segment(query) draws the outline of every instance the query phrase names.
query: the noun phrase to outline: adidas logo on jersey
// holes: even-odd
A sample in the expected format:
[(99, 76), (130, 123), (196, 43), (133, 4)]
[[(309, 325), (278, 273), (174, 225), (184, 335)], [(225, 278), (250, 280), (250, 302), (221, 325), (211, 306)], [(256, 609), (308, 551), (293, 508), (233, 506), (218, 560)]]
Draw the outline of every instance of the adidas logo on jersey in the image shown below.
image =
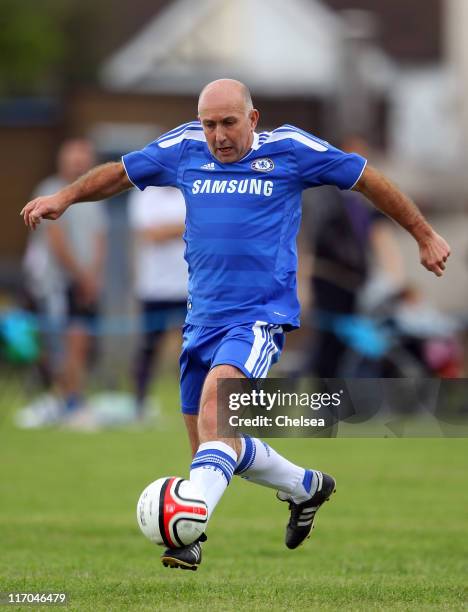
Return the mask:
[(206, 163), (201, 166), (201, 169), (210, 170), (215, 170), (215, 164), (212, 162), (208, 163)]

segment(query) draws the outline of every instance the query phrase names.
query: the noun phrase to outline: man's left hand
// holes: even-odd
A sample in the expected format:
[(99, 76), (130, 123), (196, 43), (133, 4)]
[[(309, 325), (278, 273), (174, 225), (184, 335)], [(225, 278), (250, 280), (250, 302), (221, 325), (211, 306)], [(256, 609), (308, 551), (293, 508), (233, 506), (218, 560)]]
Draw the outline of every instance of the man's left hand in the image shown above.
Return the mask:
[(428, 270), (434, 273), (438, 277), (442, 276), (446, 267), (446, 262), (451, 252), (449, 245), (440, 235), (433, 231), (432, 235), (424, 239), (419, 242), (420, 258), (421, 264)]

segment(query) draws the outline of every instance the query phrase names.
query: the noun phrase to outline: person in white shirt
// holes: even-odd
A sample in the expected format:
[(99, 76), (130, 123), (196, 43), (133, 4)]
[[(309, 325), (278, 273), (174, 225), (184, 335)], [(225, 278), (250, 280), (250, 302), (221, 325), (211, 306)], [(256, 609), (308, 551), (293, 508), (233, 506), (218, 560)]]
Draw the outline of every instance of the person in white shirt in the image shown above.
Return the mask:
[(184, 259), (185, 244), (182, 238), (185, 220), (185, 202), (180, 190), (170, 187), (151, 187), (142, 192), (133, 189), (129, 197), (129, 212), (130, 222), (135, 235), (135, 294), (139, 303), (141, 333), (133, 370), (133, 376), (137, 409), (137, 413), (140, 418), (144, 415), (146, 398), (153, 368), (156, 364), (163, 337), (170, 328), (182, 326), (186, 313), (187, 289), (188, 278), (187, 265)]

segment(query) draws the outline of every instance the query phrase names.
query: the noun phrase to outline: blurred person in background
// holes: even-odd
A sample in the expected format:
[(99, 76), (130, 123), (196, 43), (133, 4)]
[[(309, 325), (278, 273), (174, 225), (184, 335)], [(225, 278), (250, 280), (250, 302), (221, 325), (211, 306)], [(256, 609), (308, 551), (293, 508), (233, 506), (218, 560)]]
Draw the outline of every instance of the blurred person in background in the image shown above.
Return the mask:
[(182, 326), (186, 315), (187, 287), (188, 280), (187, 265), (184, 259), (185, 246), (182, 237), (185, 227), (185, 202), (180, 190), (172, 187), (151, 187), (142, 192), (135, 189), (129, 195), (129, 215), (131, 226), (135, 236), (134, 285), (140, 313), (140, 337), (132, 374), (133, 378), (137, 413), (137, 418), (141, 419), (148, 415), (147, 395), (153, 369), (157, 366), (164, 338), (169, 330)]
[[(81, 419), (84, 412), (84, 386), (87, 367), (93, 349), (98, 315), (106, 247), (104, 211), (101, 206), (86, 206), (73, 208), (56, 223), (45, 222), (29, 239), (24, 259), (24, 270), (27, 290), (37, 312), (44, 339), (43, 354), (41, 360), (43, 380), (52, 392), (30, 406), (30, 410), (23, 411), (23, 424), (32, 426), (64, 421), (72, 423)], [(43, 180), (34, 191), (34, 197), (50, 195), (84, 174), (97, 162), (92, 143), (83, 138), (66, 140), (61, 146), (57, 156), (57, 173)]]
[(414, 356), (425, 369), (425, 375), (443, 378), (460, 378), (463, 374), (463, 348), (459, 338), (462, 327), (462, 323), (452, 316), (442, 312), (432, 304), (418, 287), (409, 283), (402, 288), (397, 297), (393, 319), (395, 326), (401, 337), (401, 343), (409, 353)]
[[(313, 349), (307, 357), (306, 370), (319, 377), (335, 377), (349, 373), (343, 372), (343, 360), (348, 349), (349, 331), (353, 331), (356, 335), (351, 342), (356, 342), (373, 357), (380, 344), (369, 327), (359, 327), (356, 316), (359, 312), (361, 297), (364, 292), (368, 302), (383, 299), (399, 290), (404, 280), (403, 262), (388, 218), (369, 204), (360, 192), (351, 190), (343, 192), (332, 186), (324, 186), (317, 189), (308, 190), (303, 197), (303, 234), (301, 238), (305, 249), (312, 252), (313, 260), (311, 282), (312, 303)], [(364, 139), (356, 135), (348, 135), (341, 143), (342, 150), (356, 153), (365, 158), (369, 158), (369, 147)], [(359, 330), (363, 335), (358, 338)], [(362, 373), (371, 375), (370, 371)]]

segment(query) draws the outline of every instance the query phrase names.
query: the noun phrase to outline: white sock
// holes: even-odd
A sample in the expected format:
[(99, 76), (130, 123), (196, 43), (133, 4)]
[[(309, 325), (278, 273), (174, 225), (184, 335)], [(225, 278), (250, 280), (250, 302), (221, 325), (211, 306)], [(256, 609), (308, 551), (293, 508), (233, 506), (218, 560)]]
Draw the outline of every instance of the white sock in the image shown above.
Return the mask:
[(305, 469), (292, 463), (280, 455), (267, 444), (258, 439), (243, 435), (242, 440), (242, 449), (236, 467), (235, 473), (252, 482), (268, 487), (274, 488), (287, 494), (296, 503), (301, 503), (311, 498), (317, 489), (318, 479), (316, 473), (312, 470)]
[(192, 461), (190, 473), (190, 481), (194, 483), (200, 488), (206, 499), (208, 510), (208, 518), (210, 518), (213, 511), (231, 480), (236, 466), (237, 454), (229, 445), (219, 441), (212, 441), (200, 445)]

